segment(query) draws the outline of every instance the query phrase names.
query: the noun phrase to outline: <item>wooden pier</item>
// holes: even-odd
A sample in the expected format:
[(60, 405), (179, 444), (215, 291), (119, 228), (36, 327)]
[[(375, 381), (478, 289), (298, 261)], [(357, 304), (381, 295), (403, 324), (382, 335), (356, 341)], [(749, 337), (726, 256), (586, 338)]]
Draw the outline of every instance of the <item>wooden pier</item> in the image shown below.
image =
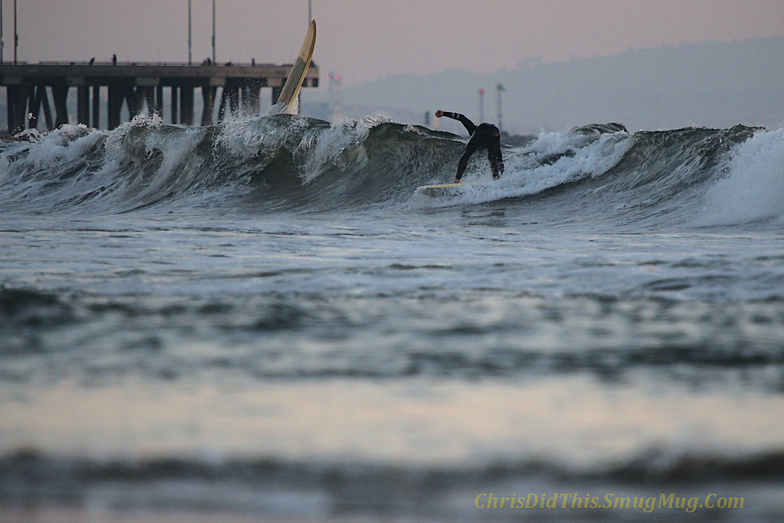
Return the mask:
[[(68, 99), (72, 89), (76, 89), (76, 122), (100, 129), (102, 110), (106, 111), (108, 128), (112, 129), (120, 125), (124, 108), (131, 119), (146, 109), (172, 123), (208, 125), (231, 114), (258, 114), (261, 102), (261, 88), (272, 88), (272, 101), (276, 101), (292, 65), (260, 64), (233, 64), (217, 65), (209, 63), (198, 65), (159, 63), (96, 63), (92, 61), (80, 63), (43, 62), (36, 64), (0, 64), (0, 86), (5, 86), (7, 94), (8, 132), (14, 134), (28, 128), (39, 128), (43, 123), (48, 130), (71, 122)], [(318, 87), (320, 69), (312, 63), (302, 87)], [(196, 89), (201, 91), (202, 111), (199, 119), (194, 119)], [(168, 98), (168, 115), (164, 115), (164, 95)], [(218, 110), (214, 118), (216, 103)]]

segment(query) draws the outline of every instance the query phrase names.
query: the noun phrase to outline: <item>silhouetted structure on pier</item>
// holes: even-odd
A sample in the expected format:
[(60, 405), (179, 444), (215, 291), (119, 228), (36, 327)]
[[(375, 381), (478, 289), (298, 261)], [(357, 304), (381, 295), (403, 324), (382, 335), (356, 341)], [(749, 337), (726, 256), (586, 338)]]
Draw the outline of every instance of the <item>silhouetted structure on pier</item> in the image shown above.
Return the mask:
[[(216, 65), (208, 62), (198, 65), (155, 63), (96, 63), (92, 61), (81, 63), (0, 64), (0, 86), (6, 86), (8, 113), (8, 132), (15, 133), (28, 128), (37, 128), (43, 114), (46, 127), (51, 129), (70, 121), (68, 110), (68, 97), (72, 88), (76, 88), (77, 102), (76, 121), (100, 129), (101, 90), (106, 89), (106, 109), (108, 128), (116, 128), (121, 122), (123, 106), (127, 107), (130, 119), (141, 112), (146, 104), (149, 111), (164, 116), (164, 88), (168, 88), (170, 119), (172, 123), (194, 124), (194, 102), (196, 89), (200, 89), (203, 103), (200, 125), (211, 125), (216, 102), (219, 108), (217, 118), (221, 119), (228, 114), (259, 112), (262, 88), (271, 87), (273, 104), (287, 78), (292, 65), (258, 64), (234, 64)], [(312, 63), (302, 87), (317, 87), (319, 76), (318, 67)]]

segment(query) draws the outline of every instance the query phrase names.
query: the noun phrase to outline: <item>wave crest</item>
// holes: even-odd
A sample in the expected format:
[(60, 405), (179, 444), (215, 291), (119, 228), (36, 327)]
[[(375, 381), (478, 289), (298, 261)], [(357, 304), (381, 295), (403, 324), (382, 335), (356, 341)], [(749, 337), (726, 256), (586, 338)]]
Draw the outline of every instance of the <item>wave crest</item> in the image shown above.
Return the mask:
[(332, 123), (281, 113), (263, 118), (233, 120), (214, 127), (167, 126), (153, 118), (138, 118), (112, 131), (91, 130), (83, 126), (65, 126), (48, 133), (36, 133), (0, 143), (0, 202), (4, 211), (38, 213), (75, 212), (121, 213), (143, 208), (182, 206), (206, 207), (219, 202), (222, 210), (237, 208), (259, 212), (283, 209), (338, 210), (367, 205), (405, 209), (411, 206), (476, 205), (503, 200), (507, 206), (519, 199), (521, 209), (535, 202), (537, 215), (554, 220), (613, 218), (620, 222), (721, 224), (784, 216), (784, 193), (780, 190), (784, 161), (784, 131), (769, 131), (738, 126), (731, 129), (690, 128), (668, 131), (628, 133), (622, 124), (592, 124), (564, 132), (544, 132), (526, 146), (504, 148), (506, 171), (499, 182), (490, 182), (487, 161), (481, 153), (472, 156), (464, 180), (482, 181), (447, 199), (416, 199), (414, 189), (420, 185), (451, 181), (466, 139), (417, 126), (395, 123), (381, 115)]

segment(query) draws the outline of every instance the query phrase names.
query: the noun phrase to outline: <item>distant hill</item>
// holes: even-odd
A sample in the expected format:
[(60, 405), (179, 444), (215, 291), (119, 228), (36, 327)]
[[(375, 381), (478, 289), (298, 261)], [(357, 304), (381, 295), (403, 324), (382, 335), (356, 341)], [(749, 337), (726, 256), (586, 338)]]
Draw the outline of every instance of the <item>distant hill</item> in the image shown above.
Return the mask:
[[(503, 129), (520, 134), (535, 133), (541, 130), (560, 130), (591, 123), (622, 122), (630, 129), (668, 129), (692, 125), (718, 127), (728, 127), (738, 123), (778, 128), (784, 123), (784, 38), (777, 37), (734, 42), (713, 42), (628, 51), (623, 54), (607, 57), (573, 59), (565, 62), (546, 63), (536, 60), (522, 60), (516, 68), (487, 73), (447, 71), (421, 75), (394, 75), (380, 81), (343, 89), (343, 112), (362, 115), (375, 111), (384, 111), (396, 120), (421, 124), (425, 122), (424, 115), (439, 108), (463, 112), (473, 119), (479, 119), (478, 90), (485, 88), (485, 121), (496, 121), (496, 84), (504, 84), (503, 107)], [(441, 129), (459, 131), (459, 127), (440, 120)]]

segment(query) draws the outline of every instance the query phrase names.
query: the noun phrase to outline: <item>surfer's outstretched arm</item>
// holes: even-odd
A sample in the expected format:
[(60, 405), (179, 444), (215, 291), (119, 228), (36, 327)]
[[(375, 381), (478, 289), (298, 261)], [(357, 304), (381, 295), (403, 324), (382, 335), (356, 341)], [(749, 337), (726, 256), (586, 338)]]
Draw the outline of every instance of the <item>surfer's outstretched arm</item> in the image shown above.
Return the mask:
[(436, 110), (435, 116), (439, 118), (443, 116), (457, 120), (461, 122), (467, 130), (469, 134), (473, 134), (476, 128), (473, 122), (463, 115), (463, 114), (451, 112), (446, 112), (442, 110)]

